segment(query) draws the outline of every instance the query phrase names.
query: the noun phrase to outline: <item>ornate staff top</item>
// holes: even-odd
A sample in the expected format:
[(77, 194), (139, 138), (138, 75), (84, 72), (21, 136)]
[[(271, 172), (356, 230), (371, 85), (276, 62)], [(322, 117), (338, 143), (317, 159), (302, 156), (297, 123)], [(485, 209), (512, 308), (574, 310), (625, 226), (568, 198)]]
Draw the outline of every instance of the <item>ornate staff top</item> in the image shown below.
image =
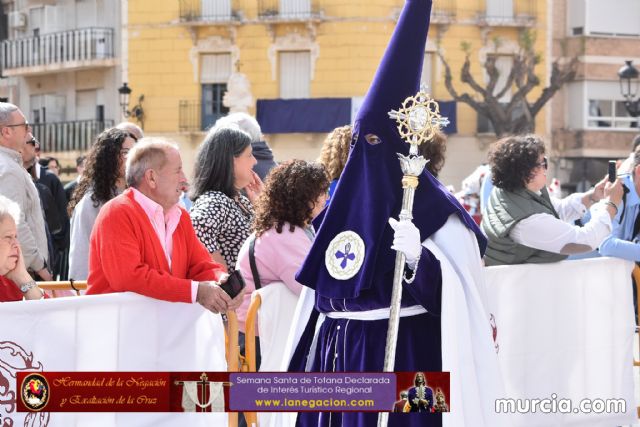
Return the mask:
[(398, 131), (400, 135), (405, 141), (411, 145), (410, 154), (417, 155), (417, 146), (433, 138), (436, 132), (450, 123), (447, 118), (440, 115), (439, 104), (434, 100), (430, 96), (426, 91), (426, 86), (423, 85), (418, 93), (414, 96), (406, 98), (403, 102), (401, 107), (398, 111), (393, 110), (388, 113), (390, 118), (395, 119), (398, 124)]

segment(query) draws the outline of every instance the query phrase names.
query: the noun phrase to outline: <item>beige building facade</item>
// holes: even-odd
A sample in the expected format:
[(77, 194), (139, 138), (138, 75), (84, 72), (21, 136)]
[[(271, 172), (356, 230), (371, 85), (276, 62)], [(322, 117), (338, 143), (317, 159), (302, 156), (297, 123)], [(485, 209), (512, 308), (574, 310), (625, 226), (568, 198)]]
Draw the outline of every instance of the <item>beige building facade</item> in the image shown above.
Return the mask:
[(120, 27), (121, 19), (120, 1), (100, 0), (1, 0), (2, 8), (1, 12), (3, 29), (0, 33), (0, 65), (3, 77), (0, 81), (0, 98), (18, 105), (33, 125), (33, 134), (40, 140), (44, 153), (57, 155), (70, 174), (62, 176), (69, 179), (75, 171), (74, 157), (88, 149), (98, 133), (118, 122), (121, 117), (117, 90), (121, 81), (119, 56), (121, 49)]
[(554, 159), (554, 172), (568, 190), (584, 190), (606, 174), (608, 160), (623, 158), (629, 155), (633, 138), (638, 134), (638, 119), (630, 116), (625, 107), (617, 73), (628, 59), (640, 65), (640, 2), (633, 0), (620, 0), (613, 2), (602, 0), (555, 0), (552, 21), (553, 33), (553, 57), (566, 61), (576, 56), (580, 61), (575, 81), (568, 84), (553, 98), (551, 111), (552, 135), (550, 146)]

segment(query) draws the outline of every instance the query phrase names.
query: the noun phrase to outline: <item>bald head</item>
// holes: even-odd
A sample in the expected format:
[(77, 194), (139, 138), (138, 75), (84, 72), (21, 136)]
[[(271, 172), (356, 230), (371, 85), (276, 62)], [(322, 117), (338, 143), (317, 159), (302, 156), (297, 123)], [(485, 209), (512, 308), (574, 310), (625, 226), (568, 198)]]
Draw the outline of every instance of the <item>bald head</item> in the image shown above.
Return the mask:
[(167, 160), (167, 153), (171, 151), (177, 151), (178, 147), (174, 144), (164, 139), (158, 138), (145, 138), (135, 145), (130, 151), (127, 157), (126, 170), (126, 177), (127, 185), (131, 187), (137, 188), (142, 181), (146, 171), (150, 169), (161, 169), (165, 164)]
[(127, 184), (135, 188), (146, 196), (160, 205), (166, 213), (176, 205), (187, 183), (182, 167), (182, 163), (178, 147), (169, 141), (158, 138), (145, 138), (136, 144), (131, 150), (127, 158), (126, 173)]

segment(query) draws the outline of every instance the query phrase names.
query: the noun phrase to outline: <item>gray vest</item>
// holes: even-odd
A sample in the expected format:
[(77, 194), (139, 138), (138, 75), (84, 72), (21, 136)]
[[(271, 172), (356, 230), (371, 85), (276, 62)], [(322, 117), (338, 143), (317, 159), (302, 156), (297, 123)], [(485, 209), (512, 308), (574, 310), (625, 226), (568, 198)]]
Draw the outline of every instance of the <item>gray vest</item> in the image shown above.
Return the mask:
[(514, 226), (520, 221), (535, 214), (549, 214), (559, 218), (551, 202), (546, 188), (543, 189), (541, 196), (524, 188), (511, 192), (495, 187), (492, 192), (487, 207), (487, 211), (483, 214), (482, 228), (488, 237), (488, 246), (484, 258), (486, 266), (531, 263), (548, 263), (560, 261), (566, 259), (567, 255), (549, 252), (521, 245), (512, 240), (509, 235)]

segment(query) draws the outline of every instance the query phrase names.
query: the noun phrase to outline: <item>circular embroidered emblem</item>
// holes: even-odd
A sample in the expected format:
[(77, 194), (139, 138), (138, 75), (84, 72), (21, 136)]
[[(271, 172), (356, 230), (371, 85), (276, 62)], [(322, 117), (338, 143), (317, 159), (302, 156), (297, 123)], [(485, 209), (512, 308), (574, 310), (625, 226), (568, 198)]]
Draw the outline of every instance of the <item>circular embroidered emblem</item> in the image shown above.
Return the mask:
[(43, 375), (36, 373), (26, 376), (22, 382), (21, 387), (21, 395), (22, 401), (27, 408), (34, 411), (40, 411), (46, 406), (49, 400), (49, 386), (47, 380)]
[(365, 252), (365, 246), (363, 241), (359, 235), (352, 231), (346, 231), (338, 234), (330, 243), (325, 253), (325, 264), (327, 269), (332, 277), (339, 280), (346, 280), (351, 278), (357, 274), (363, 263)]

